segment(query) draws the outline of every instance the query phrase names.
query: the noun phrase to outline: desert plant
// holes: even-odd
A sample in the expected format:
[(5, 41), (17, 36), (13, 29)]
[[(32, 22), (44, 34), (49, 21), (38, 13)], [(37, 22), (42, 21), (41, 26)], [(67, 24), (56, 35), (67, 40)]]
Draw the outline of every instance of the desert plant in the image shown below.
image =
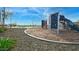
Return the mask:
[(15, 46), (16, 40), (15, 40), (8, 38), (2, 38), (4, 37), (0, 38), (0, 51), (5, 51), (9, 50)]

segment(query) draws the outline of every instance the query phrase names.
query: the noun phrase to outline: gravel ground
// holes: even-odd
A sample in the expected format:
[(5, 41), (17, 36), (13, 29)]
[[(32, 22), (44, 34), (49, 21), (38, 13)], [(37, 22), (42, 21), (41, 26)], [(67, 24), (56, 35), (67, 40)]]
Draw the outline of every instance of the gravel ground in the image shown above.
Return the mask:
[(72, 44), (62, 44), (58, 43), (50, 42), (43, 41), (35, 38), (33, 38), (25, 34), (24, 31), (26, 29), (22, 28), (24, 29), (18, 28), (14, 29), (9, 29), (4, 33), (0, 33), (0, 37), (8, 37), (16, 39), (17, 41), (16, 47), (13, 49), (11, 50), (14, 51), (77, 51), (78, 50), (79, 52), (79, 46), (77, 43), (76, 45)]

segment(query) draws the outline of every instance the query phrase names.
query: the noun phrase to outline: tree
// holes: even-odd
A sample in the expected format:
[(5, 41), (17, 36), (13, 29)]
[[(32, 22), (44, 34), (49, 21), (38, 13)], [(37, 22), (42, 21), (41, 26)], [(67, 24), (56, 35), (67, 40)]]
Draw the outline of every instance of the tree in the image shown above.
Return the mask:
[(18, 25), (16, 23), (12, 23), (12, 24), (9, 25), (12, 26), (14, 27)]
[(10, 11), (5, 9), (5, 8), (4, 6), (1, 12), (2, 18), (2, 26), (4, 29), (5, 23), (5, 19), (7, 19), (12, 15), (12, 11), (11, 13)]

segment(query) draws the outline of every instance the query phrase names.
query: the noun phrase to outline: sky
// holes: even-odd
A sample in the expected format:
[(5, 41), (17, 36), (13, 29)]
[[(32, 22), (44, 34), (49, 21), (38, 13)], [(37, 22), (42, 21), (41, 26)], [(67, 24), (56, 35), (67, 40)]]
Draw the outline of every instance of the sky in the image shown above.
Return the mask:
[[(5, 23), (8, 24), (12, 23), (16, 23), (20, 25), (32, 25), (30, 24), (40, 25), (41, 24), (41, 20), (45, 19), (45, 20), (49, 17), (46, 17), (52, 13), (59, 12), (59, 14), (63, 15), (67, 18), (74, 22), (77, 22), (75, 21), (79, 20), (79, 7), (6, 7), (6, 11), (7, 9), (9, 11), (13, 14), (11, 15), (10, 16), (8, 19), (7, 18)], [(1, 11), (1, 7), (0, 9)]]

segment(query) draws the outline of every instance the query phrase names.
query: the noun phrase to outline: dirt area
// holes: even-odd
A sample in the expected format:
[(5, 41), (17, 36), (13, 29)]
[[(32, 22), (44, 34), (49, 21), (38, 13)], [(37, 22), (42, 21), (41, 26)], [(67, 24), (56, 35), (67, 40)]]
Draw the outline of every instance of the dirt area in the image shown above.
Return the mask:
[(66, 42), (79, 42), (79, 35), (78, 37), (79, 33), (71, 30), (72, 31), (60, 31), (60, 34), (58, 36), (55, 32), (54, 34), (54, 31), (49, 30), (40, 28), (31, 28), (27, 29), (27, 31), (28, 33), (38, 37), (47, 39), (52, 40)]
[[(12, 28), (10, 29), (9, 29), (5, 32), (4, 33), (0, 33), (0, 37), (7, 37), (12, 38), (17, 40), (16, 47), (11, 50), (12, 51), (79, 51), (79, 44), (73, 44), (61, 43), (63, 44), (60, 43), (52, 42), (41, 40), (31, 37), (24, 33), (24, 30), (26, 30), (26, 28)], [(36, 29), (35, 28), (35, 30), (36, 30)], [(39, 29), (38, 28), (38, 30), (39, 30)], [(32, 29), (32, 31), (33, 31), (33, 30)], [(41, 31), (41, 30), (40, 29), (40, 31)]]

